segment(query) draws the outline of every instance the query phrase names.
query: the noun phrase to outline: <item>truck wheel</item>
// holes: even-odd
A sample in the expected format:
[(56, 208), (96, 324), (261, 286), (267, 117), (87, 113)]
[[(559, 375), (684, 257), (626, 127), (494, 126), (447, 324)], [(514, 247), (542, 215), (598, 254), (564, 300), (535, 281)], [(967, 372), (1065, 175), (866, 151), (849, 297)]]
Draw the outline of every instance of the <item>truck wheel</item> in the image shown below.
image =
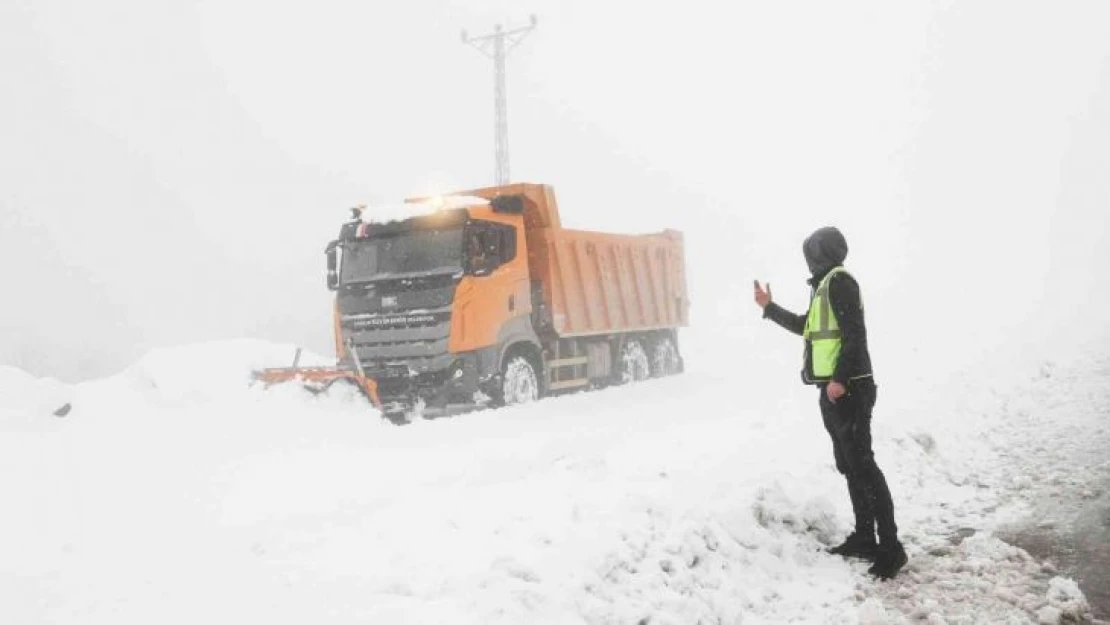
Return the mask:
[(621, 379), (622, 383), (636, 382), (648, 379), (651, 373), (648, 356), (639, 340), (630, 340), (624, 344), (621, 354)]
[(663, 337), (654, 343), (652, 357), (652, 372), (655, 377), (663, 377), (677, 374), (681, 372), (681, 360), (676, 346), (673, 340), (669, 337)]
[(502, 377), (502, 391), (501, 404), (509, 405), (529, 403), (539, 399), (539, 382), (534, 366), (527, 358), (521, 355), (516, 355), (509, 358), (504, 366)]

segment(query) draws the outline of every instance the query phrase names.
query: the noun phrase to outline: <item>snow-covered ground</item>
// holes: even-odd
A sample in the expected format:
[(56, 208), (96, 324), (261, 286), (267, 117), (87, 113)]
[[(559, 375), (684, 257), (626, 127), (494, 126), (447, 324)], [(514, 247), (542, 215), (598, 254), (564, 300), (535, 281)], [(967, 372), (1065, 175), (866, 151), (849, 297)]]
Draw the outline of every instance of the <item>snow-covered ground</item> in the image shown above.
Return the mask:
[[(1088, 609), (1075, 583), (997, 536), (998, 529), (1029, 518), (1036, 484), (1048, 480), (1080, 490), (1098, 482), (1099, 470), (1044, 475), (1023, 449), (1065, 449), (1075, 438), (1064, 435), (1031, 441), (1016, 419), (1065, 420), (1070, 428), (1107, 427), (1105, 413), (1107, 356), (1074, 351), (1037, 369), (959, 371), (927, 385), (880, 394), (874, 425), (876, 455), (889, 480), (910, 562), (899, 577), (883, 584), (867, 577), (866, 566), (822, 553), (851, 529), (850, 507), (810, 390), (797, 387), (790, 372), (775, 370), (740, 381), (726, 368), (699, 365), (697, 341), (686, 346), (690, 371), (678, 377), (399, 427), (381, 421), (352, 393), (312, 397), (295, 388), (249, 388), (250, 368), (286, 363), (291, 347), (241, 340), (157, 351), (116, 377), (66, 388), (6, 369), (0, 385), (0, 622), (5, 623), (760, 623), (1037, 623), (1084, 616)], [(75, 406), (65, 419), (50, 415), (54, 402)]]

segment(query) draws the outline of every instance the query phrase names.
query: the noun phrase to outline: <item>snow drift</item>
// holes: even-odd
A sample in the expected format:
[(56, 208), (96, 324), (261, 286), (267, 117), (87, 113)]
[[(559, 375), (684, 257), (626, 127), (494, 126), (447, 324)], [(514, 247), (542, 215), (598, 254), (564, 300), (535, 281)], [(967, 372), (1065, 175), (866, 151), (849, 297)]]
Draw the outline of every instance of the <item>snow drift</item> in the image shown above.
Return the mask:
[[(882, 585), (867, 578), (864, 565), (826, 556), (822, 550), (849, 531), (850, 508), (808, 393), (795, 393), (796, 400), (752, 398), (740, 409), (730, 386), (708, 371), (507, 409), (398, 427), (387, 424), (354, 392), (315, 397), (293, 386), (264, 390), (248, 385), (250, 369), (291, 356), (293, 347), (243, 340), (156, 351), (116, 377), (67, 389), (75, 409), (65, 420), (44, 416), (35, 407), (55, 401), (51, 385), (5, 369), (5, 404), (34, 407), (0, 422), (0, 488), (8, 494), (11, 513), (0, 516), (0, 611), (8, 623), (272, 622), (651, 623), (907, 622), (913, 618), (1027, 621), (1083, 612), (1082, 594), (1067, 580), (1052, 581), (1039, 562), (992, 536), (991, 529), (1021, 513), (1020, 500), (1006, 500), (994, 445), (986, 436), (1001, 418), (994, 394), (961, 387), (963, 409), (940, 414), (931, 406), (881, 399), (875, 422), (876, 452), (892, 486), (910, 562), (900, 578)], [(34, 419), (50, 427), (26, 429)]]

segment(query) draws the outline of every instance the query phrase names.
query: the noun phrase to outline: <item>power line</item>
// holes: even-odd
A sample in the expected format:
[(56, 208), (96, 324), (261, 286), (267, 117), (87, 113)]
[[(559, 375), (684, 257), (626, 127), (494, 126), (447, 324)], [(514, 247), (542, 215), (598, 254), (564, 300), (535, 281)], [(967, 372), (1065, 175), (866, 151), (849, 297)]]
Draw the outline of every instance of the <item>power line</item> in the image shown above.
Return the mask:
[(495, 184), (500, 185), (508, 184), (510, 180), (506, 76), (506, 60), (508, 53), (518, 45), (537, 24), (536, 16), (532, 15), (528, 26), (506, 31), (500, 24), (496, 25), (493, 33), (474, 37), (469, 37), (466, 31), (462, 32), (462, 43), (469, 45), (494, 61), (495, 85), (495, 114), (494, 124), (495, 146)]

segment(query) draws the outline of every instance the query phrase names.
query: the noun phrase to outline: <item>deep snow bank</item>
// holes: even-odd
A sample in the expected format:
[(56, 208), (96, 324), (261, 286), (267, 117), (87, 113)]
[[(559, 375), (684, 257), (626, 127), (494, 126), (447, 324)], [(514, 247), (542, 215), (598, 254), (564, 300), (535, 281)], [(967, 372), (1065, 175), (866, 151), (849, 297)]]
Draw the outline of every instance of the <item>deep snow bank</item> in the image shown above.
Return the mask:
[[(151, 351), (119, 376), (136, 390), (165, 402), (197, 402), (231, 398), (242, 394), (251, 382), (251, 372), (260, 368), (292, 366), (297, 346), (244, 339), (235, 341), (212, 342)], [(334, 364), (334, 358), (325, 357), (305, 350), (301, 354), (300, 365), (306, 366)]]
[(1071, 591), (1023, 553), (991, 537), (992, 528), (1021, 513), (1021, 501), (1004, 499), (1005, 464), (998, 462), (999, 387), (971, 377), (911, 395), (881, 392), (874, 426), (876, 454), (890, 481), (911, 562), (899, 579), (883, 585), (866, 578), (865, 565), (827, 556), (821, 549), (848, 533), (851, 517), (843, 480), (836, 472), (811, 391), (755, 392), (724, 369), (696, 365), (684, 376), (404, 427), (389, 426), (354, 393), (314, 397), (292, 386), (264, 390), (248, 385), (251, 368), (291, 361), (293, 347), (241, 341), (159, 350), (116, 377), (75, 387), (73, 415), (34, 435), (0, 431), (0, 484), (14, 511), (0, 520), (0, 614), (6, 622), (117, 623), (262, 621), (272, 622), (651, 623), (909, 622), (918, 618), (956, 622), (1025, 622), (1060, 611)]
[(37, 378), (21, 370), (12, 367), (0, 365), (0, 428), (33, 425), (43, 417), (51, 415), (69, 402), (72, 397), (72, 390), (70, 386), (50, 378)]

